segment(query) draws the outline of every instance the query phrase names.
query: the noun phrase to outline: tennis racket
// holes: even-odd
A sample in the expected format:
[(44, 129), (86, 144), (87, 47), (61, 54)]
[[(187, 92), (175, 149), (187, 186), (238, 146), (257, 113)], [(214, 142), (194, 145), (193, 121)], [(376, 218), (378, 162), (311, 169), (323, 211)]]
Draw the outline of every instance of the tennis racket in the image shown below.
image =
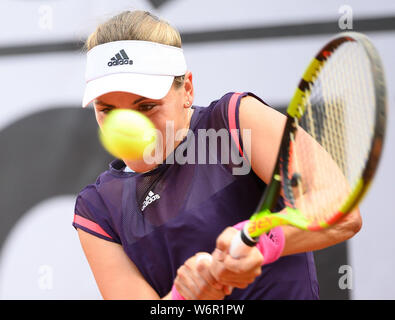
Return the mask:
[[(378, 53), (368, 38), (363, 33), (347, 32), (336, 36), (318, 52), (307, 68), (287, 109), (287, 118), (273, 174), (256, 211), (233, 240), (229, 253), (234, 257), (241, 257), (258, 242), (259, 236), (280, 225), (291, 225), (301, 229), (315, 231), (330, 227), (355, 208), (365, 195), (377, 169), (382, 149), (386, 124), (386, 89), (382, 66)], [(271, 213), (281, 193), (286, 207), (279, 213)]]

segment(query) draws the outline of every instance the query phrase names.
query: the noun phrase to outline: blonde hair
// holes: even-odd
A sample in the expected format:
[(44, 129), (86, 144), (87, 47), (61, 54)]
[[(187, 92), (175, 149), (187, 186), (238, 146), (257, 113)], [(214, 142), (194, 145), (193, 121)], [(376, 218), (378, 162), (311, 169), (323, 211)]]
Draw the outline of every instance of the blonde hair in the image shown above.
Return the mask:
[[(98, 45), (110, 42), (124, 40), (138, 40), (155, 42), (181, 48), (182, 44), (180, 33), (173, 27), (169, 23), (146, 11), (135, 10), (137, 11), (125, 11), (113, 17), (107, 21), (99, 25), (93, 33), (86, 40), (84, 48), (87, 51)], [(184, 75), (175, 77), (174, 82), (175, 87), (177, 88), (181, 87), (184, 82)]]

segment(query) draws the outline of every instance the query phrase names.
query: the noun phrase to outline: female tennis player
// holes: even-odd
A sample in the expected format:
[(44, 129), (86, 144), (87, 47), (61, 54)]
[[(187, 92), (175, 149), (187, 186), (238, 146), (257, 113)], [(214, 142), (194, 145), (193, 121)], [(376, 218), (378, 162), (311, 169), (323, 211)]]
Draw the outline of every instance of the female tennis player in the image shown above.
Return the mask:
[[(312, 251), (330, 246), (352, 237), (361, 228), (361, 219), (358, 209), (334, 227), (318, 232), (307, 232), (288, 226), (274, 228), (269, 234), (261, 237), (261, 248), (254, 247), (247, 256), (235, 260), (228, 254), (230, 241), (240, 225), (235, 225), (249, 218), (254, 211), (273, 170), (285, 117), (251, 93), (226, 93), (206, 107), (193, 106), (194, 94), (192, 74), (187, 68), (178, 31), (164, 21), (145, 11), (126, 11), (99, 25), (86, 42), (87, 53), (86, 88), (82, 106), (93, 104), (97, 121), (100, 127), (109, 111), (120, 108), (137, 110), (150, 118), (164, 138), (161, 146), (164, 152), (159, 161), (115, 159), (96, 181), (84, 188), (77, 197), (73, 225), (78, 231), (80, 241), (103, 298), (108, 299), (169, 299), (183, 297), (189, 299), (319, 299), (318, 286)], [(228, 144), (210, 142), (213, 133), (227, 133)], [(213, 74), (213, 84), (230, 75)], [(212, 254), (212, 262), (201, 258), (206, 253)], [(283, 205), (279, 200), (278, 209)]]

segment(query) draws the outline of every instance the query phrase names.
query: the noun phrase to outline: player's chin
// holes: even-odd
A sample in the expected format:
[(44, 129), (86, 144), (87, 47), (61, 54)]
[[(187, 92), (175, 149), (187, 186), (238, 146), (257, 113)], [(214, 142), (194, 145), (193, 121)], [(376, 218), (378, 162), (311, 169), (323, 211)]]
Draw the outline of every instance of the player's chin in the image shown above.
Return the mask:
[(157, 167), (159, 164), (155, 162), (149, 162), (144, 160), (146, 159), (129, 160), (131, 159), (122, 159), (129, 168), (136, 172), (140, 173), (149, 171)]

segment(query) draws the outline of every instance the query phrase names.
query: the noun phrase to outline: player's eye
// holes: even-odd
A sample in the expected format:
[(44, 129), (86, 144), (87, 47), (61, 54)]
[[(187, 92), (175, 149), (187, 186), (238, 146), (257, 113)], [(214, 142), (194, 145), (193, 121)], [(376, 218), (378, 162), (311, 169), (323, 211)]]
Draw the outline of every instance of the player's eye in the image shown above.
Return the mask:
[(113, 108), (103, 108), (98, 111), (101, 113), (108, 114), (112, 109), (113, 111)]
[(144, 105), (140, 105), (138, 108), (138, 111), (143, 112), (147, 112), (152, 110), (156, 105), (157, 104), (142, 104)]

